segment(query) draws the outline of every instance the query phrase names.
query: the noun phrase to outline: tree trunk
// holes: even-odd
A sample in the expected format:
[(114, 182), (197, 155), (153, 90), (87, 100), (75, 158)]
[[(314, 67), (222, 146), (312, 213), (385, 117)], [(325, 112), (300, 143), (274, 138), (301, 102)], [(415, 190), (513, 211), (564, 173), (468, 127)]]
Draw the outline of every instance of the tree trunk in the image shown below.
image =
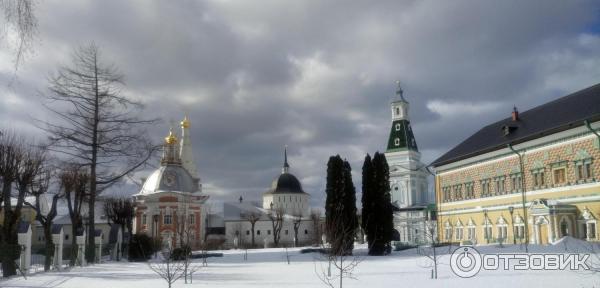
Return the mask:
[(99, 96), (98, 77), (97, 54), (94, 54), (94, 73), (95, 81), (94, 90), (95, 94), (94, 105), (93, 134), (92, 132), (92, 152), (90, 172), (90, 184), (89, 207), (88, 216), (89, 220), (88, 243), (86, 251), (86, 258), (89, 263), (95, 263), (95, 223), (95, 204), (97, 189), (97, 174), (98, 142), (99, 110), (100, 109)]
[(252, 237), (251, 235), (252, 248), (255, 248), (255, 223), (251, 223)]
[(53, 243), (51, 227), (52, 227), (51, 221), (47, 221), (44, 225), (45, 247), (45, 254), (44, 271), (49, 271), (51, 267), (54, 254), (54, 243)]
[(9, 181), (4, 181), (2, 190), (4, 201), (4, 218), (2, 228), (2, 235), (0, 245), (0, 251), (2, 262), (3, 277), (8, 277), (16, 274), (16, 267), (14, 259), (20, 255), (20, 250), (18, 245), (18, 241), (16, 227), (13, 219), (15, 219), (14, 215), (15, 211), (12, 211), (10, 197), (12, 190), (12, 183)]
[(78, 219), (72, 216), (71, 221), (72, 225), (71, 226), (72, 230), (71, 249), (71, 255), (70, 266), (75, 266), (76, 264), (78, 253), (78, 247), (76, 239), (77, 235), (78, 226)]

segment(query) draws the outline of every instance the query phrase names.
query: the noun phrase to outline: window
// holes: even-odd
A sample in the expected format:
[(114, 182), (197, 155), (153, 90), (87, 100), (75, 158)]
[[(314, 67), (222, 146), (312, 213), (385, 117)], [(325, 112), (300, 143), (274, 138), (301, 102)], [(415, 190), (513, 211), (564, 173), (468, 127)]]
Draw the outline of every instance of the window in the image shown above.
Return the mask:
[(305, 229), (304, 232), (305, 236), (306, 235), (308, 234), (308, 230)]
[(399, 146), (400, 144), (400, 139), (399, 138), (395, 138), (394, 143), (395, 146)]
[(587, 160), (575, 162), (577, 180), (580, 181), (588, 180), (592, 178), (592, 174), (591, 159), (587, 159)]
[(285, 235), (288, 235), (289, 233), (289, 231), (287, 230), (285, 230)]
[(147, 221), (147, 216), (148, 215), (144, 214), (142, 216), (141, 223), (142, 221), (142, 225), (146, 225)]
[(534, 187), (541, 187), (545, 185), (545, 175), (543, 167), (542, 169), (540, 169), (532, 171), (533, 181)]
[(517, 192), (521, 191), (522, 187), (522, 178), (521, 173), (516, 173), (518, 174), (512, 174), (511, 177), (511, 191), (513, 192)]
[(172, 224), (172, 215), (168, 214), (164, 215), (163, 216), (163, 224), (168, 225)]
[(495, 194), (497, 195), (504, 194), (505, 190), (505, 178), (503, 177), (497, 177), (494, 179), (495, 183)]
[(69, 240), (69, 234), (65, 234), (64, 236), (65, 240)]
[(195, 216), (194, 214), (190, 214), (189, 217), (189, 224), (193, 225), (194, 223), (195, 225)]
[(520, 223), (522, 224), (515, 224), (515, 237), (518, 239), (524, 239), (524, 224)]
[(490, 180), (488, 179), (486, 179), (481, 181), (482, 191), (482, 197), (489, 197), (491, 193), (490, 188)]
[(267, 230), (267, 234), (270, 235), (271, 235), (271, 230)]
[(248, 229), (246, 232), (246, 235), (250, 235), (250, 231)]
[(458, 200), (462, 200), (463, 199), (462, 190), (462, 184), (459, 184), (454, 186), (454, 195), (455, 195), (454, 199)]
[(397, 116), (400, 115), (400, 110), (397, 106), (396, 108), (396, 114)]
[(452, 238), (452, 228), (451, 226), (447, 226), (446, 228), (445, 226), (445, 240), (451, 240)]
[(257, 235), (261, 235), (261, 231), (259, 230), (257, 230), (256, 233)]
[(444, 187), (442, 188), (443, 192), (443, 200), (444, 202), (448, 202), (451, 201), (451, 192), (450, 187)]
[(492, 239), (493, 236), (492, 231), (492, 226), (488, 224), (484, 226), (484, 239), (488, 240), (488, 241)]
[(585, 225), (585, 230), (584, 232), (587, 240), (591, 240), (596, 239), (596, 222), (594, 221), (588, 221)]
[(465, 186), (465, 198), (468, 199), (473, 199), (474, 197), (474, 186), (472, 182), (470, 183), (466, 183)]
[(463, 239), (463, 229), (462, 227), (458, 227), (454, 230), (456, 230), (455, 239), (460, 241), (461, 240)]
[(401, 127), (401, 126), (398, 122), (395, 126), (396, 131), (400, 131)]
[(475, 227), (473, 226), (469, 227), (468, 228), (468, 239), (471, 240), (475, 240)]
[(506, 225), (502, 225), (497, 227), (498, 233), (498, 239), (503, 239), (503, 240), (507, 238), (507, 227)]
[(566, 170), (563, 166), (563, 168), (558, 168), (553, 170), (553, 181), (555, 185), (560, 185), (565, 183), (566, 181)]

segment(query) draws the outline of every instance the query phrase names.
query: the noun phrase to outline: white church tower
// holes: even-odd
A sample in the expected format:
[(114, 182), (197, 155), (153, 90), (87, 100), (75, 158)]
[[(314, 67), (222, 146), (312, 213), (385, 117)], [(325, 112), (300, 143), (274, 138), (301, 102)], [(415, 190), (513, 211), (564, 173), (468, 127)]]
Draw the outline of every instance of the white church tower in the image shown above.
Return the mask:
[(195, 180), (200, 181), (198, 174), (197, 167), (195, 163), (192, 150), (192, 146), (190, 134), (190, 122), (186, 114), (185, 119), (181, 121), (182, 136), (182, 140), (180, 143), (180, 158), (182, 162), (182, 166), (188, 171)]
[(390, 169), (391, 200), (396, 210), (394, 220), (396, 229), (399, 233), (399, 241), (413, 244), (420, 241), (424, 241), (425, 221), (428, 216), (427, 212), (429, 204), (433, 203), (433, 198), (428, 191), (428, 175), (424, 164), (420, 161), (421, 157), (412, 129), (409, 116), (409, 104), (403, 96), (403, 91), (398, 81), (398, 87), (395, 99), (391, 102), (392, 123), (385, 155)]

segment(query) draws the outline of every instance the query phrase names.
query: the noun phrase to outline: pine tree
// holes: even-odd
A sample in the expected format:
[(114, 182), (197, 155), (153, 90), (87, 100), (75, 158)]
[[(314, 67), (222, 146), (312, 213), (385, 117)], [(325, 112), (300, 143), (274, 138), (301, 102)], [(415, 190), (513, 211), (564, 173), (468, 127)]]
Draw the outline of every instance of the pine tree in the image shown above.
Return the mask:
[(344, 179), (343, 210), (344, 219), (347, 221), (343, 226), (344, 232), (344, 253), (351, 256), (354, 245), (355, 232), (358, 227), (358, 221), (356, 203), (356, 192), (355, 187), (352, 180), (351, 169), (350, 164), (346, 161), (344, 161)]
[(390, 242), (392, 241), (394, 228), (393, 217), (393, 209), (391, 203), (391, 193), (389, 178), (389, 167), (386, 158), (384, 154), (376, 152), (373, 159), (373, 165), (375, 173), (374, 178), (377, 194), (377, 215), (377, 221), (380, 225), (378, 231), (378, 238), (381, 251), (377, 252), (384, 253), (389, 253), (391, 250), (391, 246)]
[(326, 201), (326, 229), (327, 241), (330, 243), (332, 252), (338, 255), (349, 255), (352, 253), (355, 231), (358, 225), (358, 219), (356, 213), (356, 201), (355, 188), (352, 181), (351, 174), (351, 169), (349, 163), (345, 161), (338, 155), (331, 156), (328, 162), (326, 192), (327, 196)]
[(374, 180), (374, 174), (372, 160), (368, 153), (365, 157), (362, 169), (362, 202), (362, 228), (367, 238), (368, 247), (371, 247), (373, 243), (373, 231), (372, 229), (374, 221), (374, 208), (374, 203), (373, 199), (374, 193), (374, 186), (373, 188)]

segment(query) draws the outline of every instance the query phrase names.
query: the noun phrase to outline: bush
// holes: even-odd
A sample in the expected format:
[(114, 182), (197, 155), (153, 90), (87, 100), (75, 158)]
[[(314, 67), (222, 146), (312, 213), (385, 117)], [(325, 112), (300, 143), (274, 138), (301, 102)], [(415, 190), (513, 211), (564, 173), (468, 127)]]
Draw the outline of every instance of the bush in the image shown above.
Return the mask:
[(418, 246), (407, 244), (408, 243), (396, 242), (394, 244), (394, 251), (400, 251), (409, 249), (414, 248), (415, 248)]
[(152, 254), (160, 248), (160, 240), (154, 239), (144, 234), (137, 234), (133, 235), (131, 243), (128, 250), (128, 256), (129, 261), (134, 262), (142, 262), (146, 261), (151, 258)]
[(189, 246), (185, 246), (183, 247), (174, 249), (171, 255), (171, 259), (174, 260), (178, 261), (181, 260), (185, 260), (186, 256), (188, 256), (188, 258), (191, 254), (191, 249)]

